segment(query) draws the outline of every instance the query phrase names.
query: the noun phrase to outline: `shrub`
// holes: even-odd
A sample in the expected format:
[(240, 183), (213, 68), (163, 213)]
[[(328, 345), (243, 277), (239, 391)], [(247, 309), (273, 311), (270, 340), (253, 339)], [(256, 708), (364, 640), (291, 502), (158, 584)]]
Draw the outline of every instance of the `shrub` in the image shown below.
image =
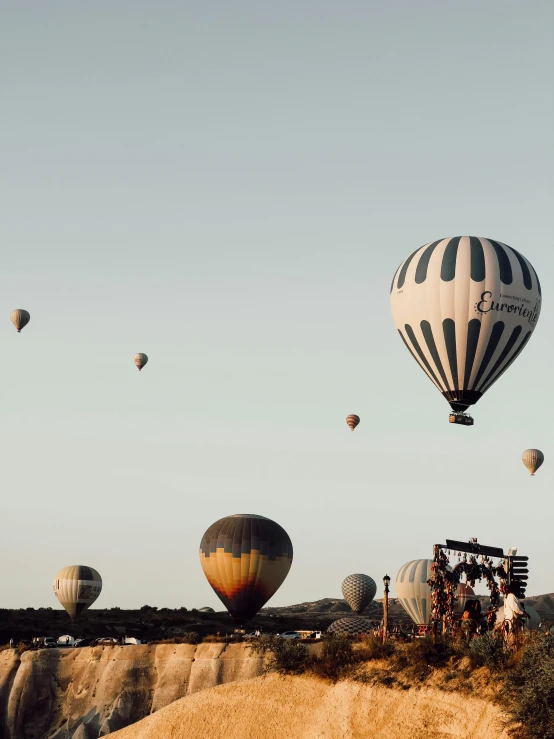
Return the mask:
[(248, 645), (251, 650), (259, 654), (269, 654), (270, 658), (267, 665), (267, 670), (273, 670), (282, 674), (292, 674), (296, 675), (301, 674), (306, 671), (310, 661), (309, 654), (307, 647), (298, 640), (290, 639), (286, 639), (274, 636), (263, 636), (256, 641)]
[(512, 723), (520, 722), (523, 726), (517, 728), (517, 739), (554, 739), (554, 638), (546, 635), (540, 635), (530, 639), (521, 652), (519, 663), (505, 675), (502, 696), (505, 705), (511, 716)]
[(402, 669), (403, 668), (416, 679), (423, 680), (428, 675), (432, 668), (436, 668), (445, 666), (450, 658), (456, 654), (452, 645), (442, 638), (433, 639), (429, 638), (422, 639), (416, 639), (410, 643), (398, 647), (394, 655), (396, 666)]
[(362, 659), (362, 655), (361, 651), (355, 652), (352, 641), (346, 636), (342, 635), (334, 635), (329, 638), (325, 639), (323, 643), (322, 653), (318, 659), (314, 660), (313, 668), (315, 673), (323, 677), (336, 681), (352, 672), (354, 665)]
[(391, 639), (389, 639), (383, 643), (382, 638), (371, 635), (364, 640), (361, 654), (363, 659), (368, 660), (386, 659), (392, 656), (396, 650), (396, 643)]
[(503, 638), (501, 634), (496, 632), (487, 632), (481, 636), (472, 640), (469, 644), (469, 653), (473, 667), (480, 667), (485, 666), (492, 670), (499, 670), (503, 669), (507, 666), (509, 654), (505, 647)]

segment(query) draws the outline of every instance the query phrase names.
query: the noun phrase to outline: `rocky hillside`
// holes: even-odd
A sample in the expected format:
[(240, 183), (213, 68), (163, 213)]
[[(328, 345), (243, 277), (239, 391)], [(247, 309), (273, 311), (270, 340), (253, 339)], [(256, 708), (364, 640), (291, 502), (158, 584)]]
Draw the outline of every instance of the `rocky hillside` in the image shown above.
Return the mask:
[(61, 649), (24, 652), (20, 657), (16, 650), (0, 651), (0, 736), (4, 739), (94, 739), (129, 725), (187, 695), (228, 682), (248, 679), (261, 674), (264, 660), (254, 654), (243, 644), (206, 644), (196, 646), (168, 644), (153, 646), (100, 647), (77, 649)]
[(480, 698), (428, 688), (403, 691), (345, 681), (335, 684), (312, 677), (285, 678), (272, 675), (243, 683), (222, 686), (178, 701), (157, 713), (113, 735), (113, 739), (251, 739), (270, 737), (292, 739), (437, 739), (508, 739), (502, 725), (503, 717), (497, 706)]

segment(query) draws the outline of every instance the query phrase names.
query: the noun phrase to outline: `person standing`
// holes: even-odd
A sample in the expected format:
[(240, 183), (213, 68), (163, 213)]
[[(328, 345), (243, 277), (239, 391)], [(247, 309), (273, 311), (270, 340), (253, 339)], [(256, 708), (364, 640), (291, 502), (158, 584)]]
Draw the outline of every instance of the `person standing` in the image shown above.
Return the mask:
[(507, 587), (504, 599), (504, 615), (505, 625), (509, 630), (509, 641), (513, 644), (513, 635), (522, 628), (524, 622), (523, 619), (529, 619), (530, 617), (521, 604), (518, 598), (519, 590), (516, 585), (511, 584)]

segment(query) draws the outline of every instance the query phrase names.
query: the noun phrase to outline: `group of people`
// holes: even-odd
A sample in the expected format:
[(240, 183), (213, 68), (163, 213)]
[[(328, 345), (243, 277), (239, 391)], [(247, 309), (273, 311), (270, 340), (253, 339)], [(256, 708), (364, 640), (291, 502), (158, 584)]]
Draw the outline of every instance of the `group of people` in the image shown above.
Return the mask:
[[(464, 612), (460, 624), (469, 637), (491, 631), (497, 627), (497, 616), (498, 608), (490, 606), (482, 613), (481, 604), (478, 599), (466, 601)], [(526, 621), (530, 616), (525, 610), (518, 597), (519, 593), (516, 585), (509, 585), (506, 591), (504, 599), (504, 622), (498, 626), (511, 635), (521, 629)]]

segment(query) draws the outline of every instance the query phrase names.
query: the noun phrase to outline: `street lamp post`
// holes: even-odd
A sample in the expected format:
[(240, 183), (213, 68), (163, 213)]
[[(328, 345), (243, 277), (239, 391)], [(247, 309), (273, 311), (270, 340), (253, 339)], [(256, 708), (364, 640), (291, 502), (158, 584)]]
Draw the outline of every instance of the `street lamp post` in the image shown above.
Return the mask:
[(387, 574), (383, 577), (384, 589), (383, 612), (383, 642), (385, 642), (387, 638), (388, 632), (388, 601), (390, 578)]

